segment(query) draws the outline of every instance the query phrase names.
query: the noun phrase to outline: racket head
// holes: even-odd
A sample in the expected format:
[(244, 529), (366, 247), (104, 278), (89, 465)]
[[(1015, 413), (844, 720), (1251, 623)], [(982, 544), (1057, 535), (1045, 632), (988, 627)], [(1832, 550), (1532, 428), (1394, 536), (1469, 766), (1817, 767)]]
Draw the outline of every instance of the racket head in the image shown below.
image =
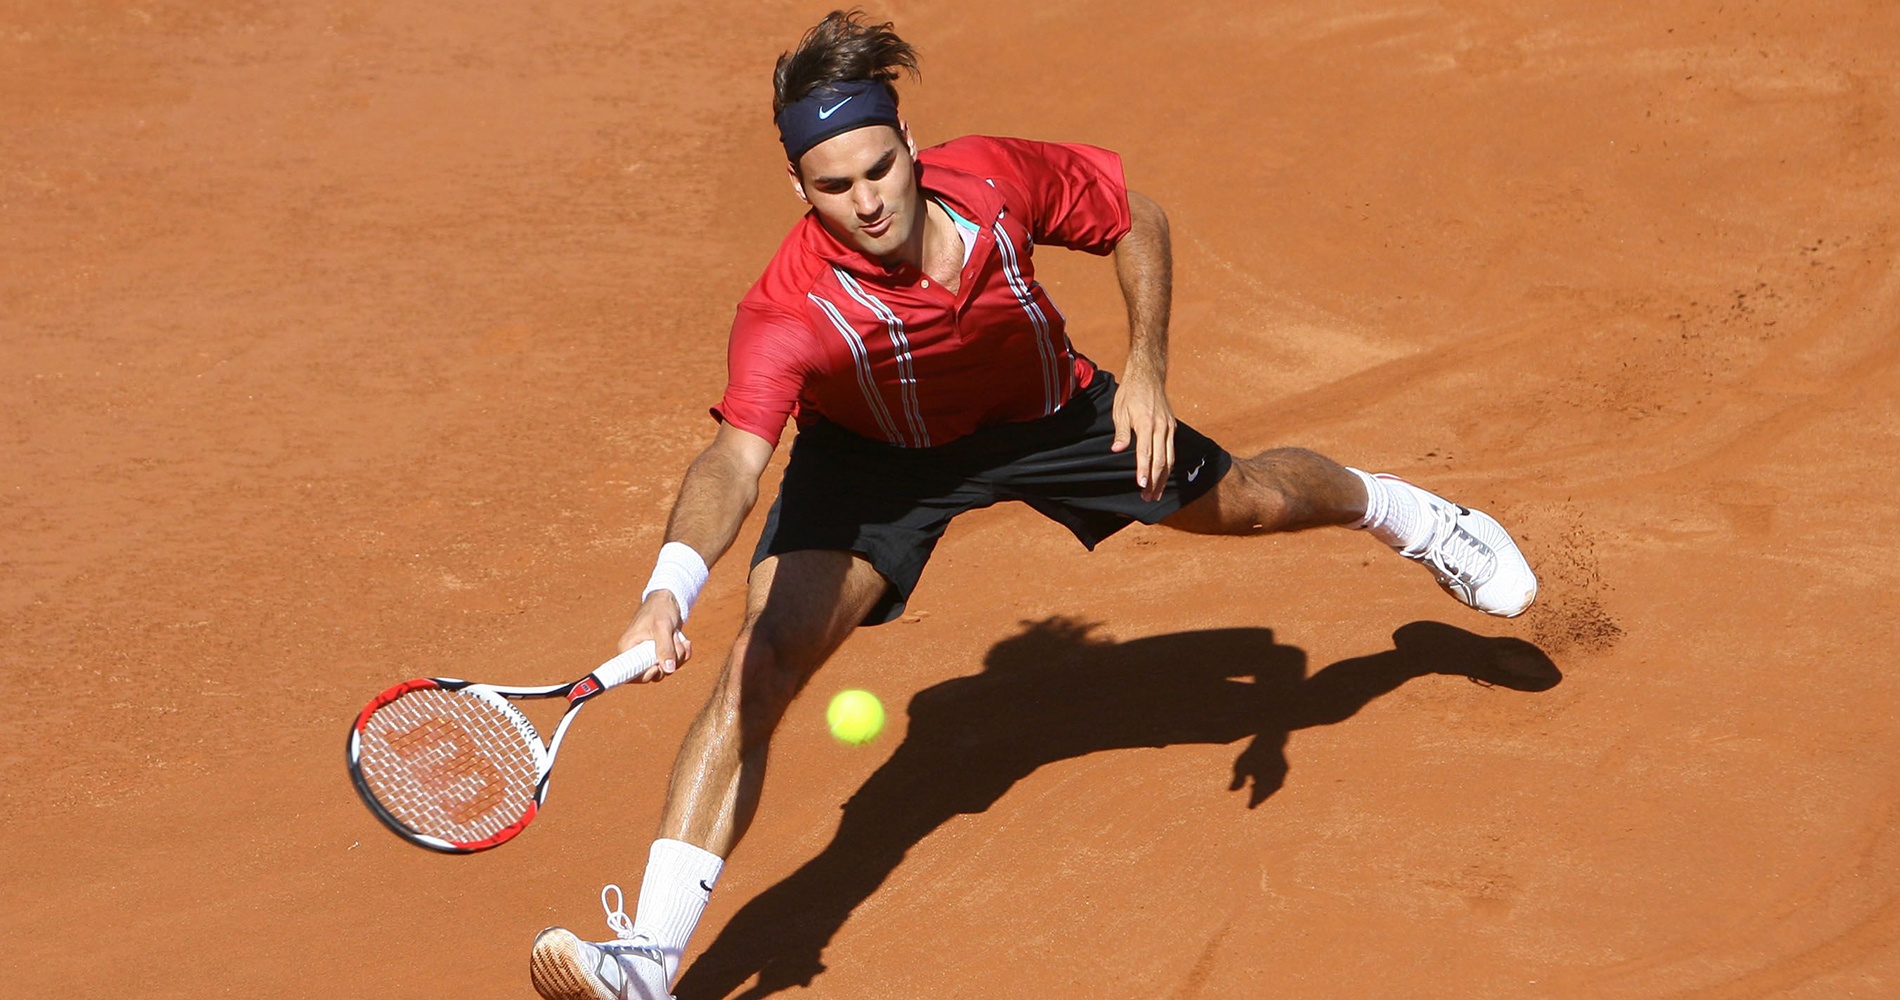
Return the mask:
[(523, 713), (491, 687), (454, 679), (424, 678), (399, 683), (378, 695), (359, 714), (347, 740), (348, 765), (354, 787), (374, 815), (398, 836), (418, 846), (445, 853), (470, 853), (492, 848), (514, 837), (535, 817), (544, 795), (551, 759), (535, 728)]

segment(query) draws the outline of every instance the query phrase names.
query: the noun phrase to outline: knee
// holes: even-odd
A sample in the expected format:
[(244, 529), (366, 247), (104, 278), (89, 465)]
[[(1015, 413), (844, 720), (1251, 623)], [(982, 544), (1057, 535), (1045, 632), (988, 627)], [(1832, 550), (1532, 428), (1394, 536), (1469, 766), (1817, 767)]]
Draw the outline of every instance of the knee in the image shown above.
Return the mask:
[(1285, 447), (1265, 451), (1245, 461), (1252, 494), (1257, 503), (1256, 518), (1266, 531), (1287, 531), (1348, 522), (1363, 511), (1354, 507), (1363, 493), (1356, 478), (1332, 460), (1305, 448)]
[(1235, 460), (1234, 471), (1243, 489), (1235, 491), (1245, 498), (1244, 503), (1236, 504), (1237, 522), (1243, 523), (1242, 533), (1267, 533), (1283, 530), (1293, 518), (1296, 496), (1283, 472), (1288, 461), (1295, 460), (1302, 449), (1282, 448), (1263, 452), (1249, 458)]
[(749, 618), (737, 637), (715, 698), (727, 728), (737, 734), (746, 747), (767, 739), (803, 685), (804, 674), (791, 655), (783, 633), (768, 620)]

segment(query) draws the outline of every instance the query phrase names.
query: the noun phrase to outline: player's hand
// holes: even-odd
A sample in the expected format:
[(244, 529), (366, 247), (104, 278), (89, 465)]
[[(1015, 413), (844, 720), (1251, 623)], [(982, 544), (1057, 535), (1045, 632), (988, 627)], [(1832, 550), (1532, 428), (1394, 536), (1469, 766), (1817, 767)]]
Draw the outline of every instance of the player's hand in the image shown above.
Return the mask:
[(655, 647), (655, 664), (634, 680), (641, 682), (657, 681), (674, 672), (691, 657), (691, 644), (681, 632), (682, 619), (679, 607), (671, 590), (660, 589), (653, 592), (643, 604), (619, 640), (619, 649), (624, 652), (643, 641), (652, 640)]
[(1150, 502), (1160, 499), (1174, 464), (1174, 431), (1176, 422), (1161, 381), (1137, 372), (1131, 372), (1117, 391), (1112, 410), (1115, 435), (1111, 450), (1118, 453), (1127, 449), (1132, 441), (1136, 451), (1135, 478), (1143, 499)]

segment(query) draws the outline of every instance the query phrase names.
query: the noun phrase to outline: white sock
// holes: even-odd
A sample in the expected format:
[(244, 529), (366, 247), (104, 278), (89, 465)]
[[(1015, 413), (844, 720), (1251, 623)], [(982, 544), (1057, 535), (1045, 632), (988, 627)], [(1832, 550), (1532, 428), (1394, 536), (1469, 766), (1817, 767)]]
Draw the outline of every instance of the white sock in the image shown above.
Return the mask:
[(668, 985), (678, 974), (685, 946), (702, 915), (725, 862), (718, 856), (683, 841), (660, 838), (652, 844), (633, 924), (635, 932), (645, 934), (657, 944), (664, 956)]
[(1399, 551), (1410, 551), (1429, 543), (1432, 530), (1432, 523), (1414, 491), (1403, 485), (1379, 479), (1355, 468), (1348, 467), (1348, 471), (1360, 478), (1367, 492), (1367, 515), (1352, 527), (1365, 530), (1380, 541)]

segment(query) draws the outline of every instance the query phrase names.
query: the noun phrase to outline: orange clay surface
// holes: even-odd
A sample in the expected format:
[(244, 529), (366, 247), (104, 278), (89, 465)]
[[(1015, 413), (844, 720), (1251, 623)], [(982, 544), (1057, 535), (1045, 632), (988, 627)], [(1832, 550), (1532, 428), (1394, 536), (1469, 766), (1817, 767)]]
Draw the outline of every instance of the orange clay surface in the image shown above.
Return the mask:
[[(977, 131), (1095, 142), (1124, 152), (1131, 182), (1171, 212), (1177, 275), (1170, 388), (1179, 413), (1238, 452), (1299, 443), (1368, 469), (1398, 471), (1503, 518), (1543, 576), (1541, 603), (1515, 622), (1469, 613), (1368, 538), (1342, 531), (1231, 541), (1132, 528), (1091, 553), (1023, 507), (978, 512), (951, 528), (905, 620), (852, 637), (781, 728), (761, 813), (692, 941), (681, 997), (1831, 998), (1900, 996), (1900, 742), (1895, 492), (1900, 416), (1900, 6), (1882, 2), (1062, 2), (884, 3), (926, 60), (903, 105), (923, 144)], [(736, 629), (755, 514), (691, 622), (699, 656), (678, 676), (596, 701), (570, 736), (545, 814), (516, 841), (479, 857), (439, 857), (397, 842), (356, 801), (342, 767), (346, 723), (375, 691), (416, 674), (535, 684), (570, 679), (609, 655), (650, 567), (682, 469), (712, 433), (730, 312), (797, 214), (768, 115), (771, 62), (826, 8), (794, 3), (14, 1), (0, 8), (0, 663), (9, 711), (0, 760), (0, 994), (21, 997), (526, 998), (529, 940), (555, 922), (601, 937), (600, 884), (637, 887), (674, 749)], [(1084, 351), (1119, 368), (1125, 331), (1109, 266), (1052, 250), (1037, 258)], [(844, 686), (879, 693), (892, 719), (876, 743), (850, 750), (825, 734), (824, 702)]]

